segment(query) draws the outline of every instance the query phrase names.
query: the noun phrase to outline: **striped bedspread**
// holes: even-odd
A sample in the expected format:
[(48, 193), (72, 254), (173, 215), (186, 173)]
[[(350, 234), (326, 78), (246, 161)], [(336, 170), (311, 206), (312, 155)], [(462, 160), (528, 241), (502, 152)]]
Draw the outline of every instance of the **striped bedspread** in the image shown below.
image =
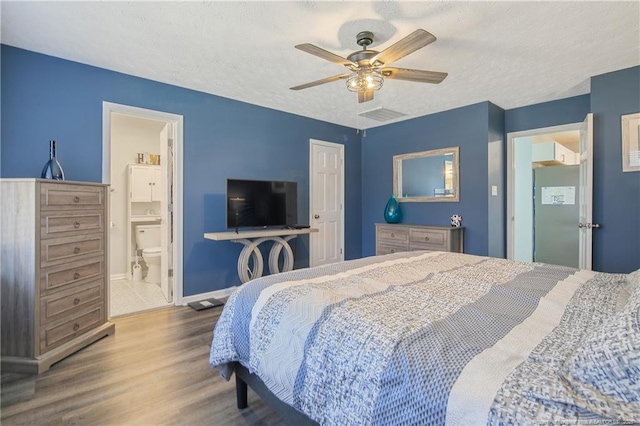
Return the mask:
[(559, 385), (556, 371), (586, 332), (614, 312), (617, 292), (624, 280), (620, 275), (597, 273), (556, 266), (515, 262), (502, 259), (438, 252), (410, 252), (367, 258), (260, 278), (241, 286), (229, 299), (215, 328), (209, 362), (228, 380), (232, 372), (230, 363), (237, 361), (259, 376), (276, 396), (321, 424), (335, 425), (450, 424), (457, 425), (573, 421), (590, 417), (575, 407), (544, 399), (545, 389)]

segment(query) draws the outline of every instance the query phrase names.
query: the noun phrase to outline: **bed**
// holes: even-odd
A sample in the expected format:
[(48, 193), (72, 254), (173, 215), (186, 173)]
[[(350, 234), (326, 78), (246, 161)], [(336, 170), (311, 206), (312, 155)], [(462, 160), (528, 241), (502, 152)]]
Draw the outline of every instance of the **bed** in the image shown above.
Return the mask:
[(640, 271), (630, 274), (606, 274), (553, 265), (516, 262), (503, 259), (442, 252), (410, 252), (371, 257), (268, 276), (243, 284), (229, 299), (215, 327), (209, 362), (228, 381), (235, 371), (239, 408), (246, 407), (247, 383), (292, 424), (354, 425), (433, 424), (469, 425), (490, 424), (640, 422)]

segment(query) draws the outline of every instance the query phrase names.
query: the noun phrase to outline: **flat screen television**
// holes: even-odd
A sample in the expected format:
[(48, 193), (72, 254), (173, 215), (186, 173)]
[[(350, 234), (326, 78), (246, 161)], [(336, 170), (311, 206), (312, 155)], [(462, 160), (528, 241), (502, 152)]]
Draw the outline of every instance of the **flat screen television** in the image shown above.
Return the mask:
[(265, 227), (292, 226), (297, 224), (297, 182), (227, 179), (226, 204), (226, 214), (227, 228)]

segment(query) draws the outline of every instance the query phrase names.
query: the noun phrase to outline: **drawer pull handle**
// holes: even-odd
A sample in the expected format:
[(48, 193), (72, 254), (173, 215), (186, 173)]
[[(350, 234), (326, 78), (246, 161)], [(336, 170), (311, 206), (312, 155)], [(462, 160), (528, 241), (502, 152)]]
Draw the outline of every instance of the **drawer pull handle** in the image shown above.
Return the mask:
[(77, 323), (75, 323), (73, 327), (73, 330), (76, 331), (80, 328), (80, 325)]
[(76, 221), (74, 224), (74, 228), (76, 228), (76, 229), (80, 227), (80, 223)]
[(74, 196), (73, 200), (76, 204), (77, 203), (80, 201), (80, 197), (78, 196)]
[(429, 241), (429, 237), (425, 237), (425, 241)]
[(80, 274), (79, 272), (75, 272), (73, 276), (73, 278), (77, 280), (78, 279), (80, 278)]
[(75, 247), (74, 250), (74, 254), (76, 254), (80, 253), (81, 249), (79, 247)]
[(74, 305), (78, 305), (80, 303), (80, 299), (79, 298), (75, 298), (73, 302)]
[(395, 253), (395, 249), (393, 249), (392, 248), (391, 253)]
[(391, 236), (392, 238), (396, 236), (395, 235), (394, 233), (391, 233)]

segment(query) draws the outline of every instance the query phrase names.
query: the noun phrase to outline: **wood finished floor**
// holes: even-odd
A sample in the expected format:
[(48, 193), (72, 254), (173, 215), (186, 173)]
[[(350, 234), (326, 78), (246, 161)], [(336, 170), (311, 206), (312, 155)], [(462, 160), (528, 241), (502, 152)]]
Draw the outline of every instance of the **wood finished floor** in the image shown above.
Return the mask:
[(234, 380), (226, 382), (207, 363), (213, 328), (221, 312), (221, 307), (197, 312), (188, 307), (172, 307), (115, 319), (116, 332), (52, 366), (50, 370), (38, 376), (9, 373), (1, 373), (0, 421), (3, 426), (16, 425), (282, 425), (284, 421), (249, 390), (249, 408), (241, 410), (236, 409)]

